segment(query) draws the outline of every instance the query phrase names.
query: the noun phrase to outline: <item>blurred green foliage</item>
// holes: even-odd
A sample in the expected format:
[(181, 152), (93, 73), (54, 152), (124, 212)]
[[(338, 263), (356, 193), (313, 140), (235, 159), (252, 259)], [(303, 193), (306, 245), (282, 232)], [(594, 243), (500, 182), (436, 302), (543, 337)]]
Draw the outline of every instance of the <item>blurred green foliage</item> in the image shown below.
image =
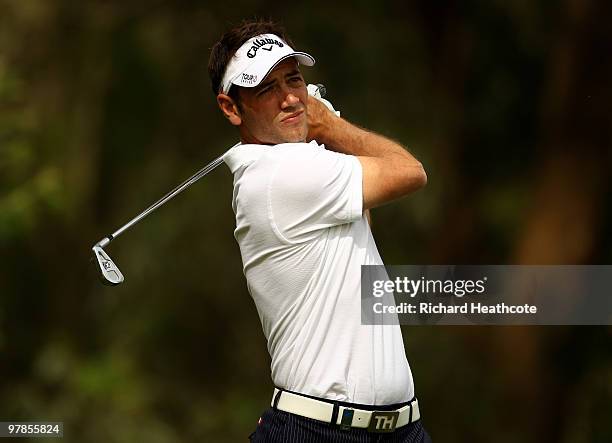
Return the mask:
[[(275, 4), (255, 1), (227, 4), (196, 1), (1, 1), (0, 9), (0, 417), (7, 420), (64, 420), (66, 442), (245, 442), (270, 397), (269, 359), (256, 312), (245, 286), (238, 248), (233, 238), (232, 179), (226, 168), (220, 168), (113, 244), (109, 251), (126, 275), (126, 283), (116, 288), (101, 287), (89, 262), (90, 246), (233, 144), (238, 136), (218, 113), (206, 72), (209, 50), (225, 28), (245, 17), (264, 16), (284, 22), (297, 45), (317, 57), (317, 65), (303, 70), (308, 82), (325, 82), (332, 101), (347, 119), (402, 141), (424, 163), (430, 180), (426, 189), (403, 201), (374, 211), (374, 235), (387, 264), (609, 263), (612, 258), (611, 128), (612, 72), (609, 2), (567, 0), (563, 2), (442, 1)], [(610, 327), (430, 327), (405, 328), (404, 335), (426, 426), (436, 441), (513, 442), (612, 442), (612, 344)]]

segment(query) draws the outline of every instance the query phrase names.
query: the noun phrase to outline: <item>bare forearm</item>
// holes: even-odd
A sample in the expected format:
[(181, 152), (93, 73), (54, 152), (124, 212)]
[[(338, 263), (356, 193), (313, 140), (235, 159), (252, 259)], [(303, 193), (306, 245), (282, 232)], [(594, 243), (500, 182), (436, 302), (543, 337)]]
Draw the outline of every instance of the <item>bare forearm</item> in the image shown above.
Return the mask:
[(340, 152), (357, 156), (376, 157), (399, 156), (404, 159), (413, 159), (416, 163), (416, 159), (399, 144), (381, 135), (369, 131), (359, 127), (341, 118), (330, 114), (314, 128), (315, 138), (319, 143), (323, 143), (329, 149)]
[(362, 165), (363, 175), (363, 187), (364, 209), (372, 208), (409, 194), (423, 187), (427, 181), (427, 177), (421, 163), (398, 143), (383, 136), (359, 127), (335, 115), (325, 108), (322, 104), (309, 102), (309, 138), (323, 144), (329, 149), (342, 153), (356, 156)]

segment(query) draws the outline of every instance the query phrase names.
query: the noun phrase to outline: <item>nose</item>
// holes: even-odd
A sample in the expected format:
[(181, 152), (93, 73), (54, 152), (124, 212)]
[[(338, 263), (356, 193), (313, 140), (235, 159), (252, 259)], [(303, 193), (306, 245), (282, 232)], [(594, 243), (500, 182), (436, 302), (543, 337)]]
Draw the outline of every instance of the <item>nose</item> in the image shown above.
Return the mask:
[(283, 109), (295, 106), (297, 104), (300, 102), (300, 98), (295, 94), (286, 88), (287, 89), (283, 89), (283, 100), (281, 104), (281, 108)]

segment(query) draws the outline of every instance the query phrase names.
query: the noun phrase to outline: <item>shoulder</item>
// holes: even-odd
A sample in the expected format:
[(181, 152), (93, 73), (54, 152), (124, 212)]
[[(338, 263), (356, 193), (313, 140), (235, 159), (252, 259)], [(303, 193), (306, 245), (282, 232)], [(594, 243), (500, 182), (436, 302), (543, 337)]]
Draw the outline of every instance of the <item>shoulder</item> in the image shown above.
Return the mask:
[(264, 145), (244, 144), (238, 143), (228, 150), (223, 156), (223, 161), (227, 164), (233, 174), (240, 169), (248, 166), (256, 161), (263, 156), (270, 147)]
[(358, 180), (361, 184), (361, 167), (357, 157), (328, 150), (323, 145), (312, 143), (278, 145), (278, 152), (266, 154), (275, 156), (277, 161), (271, 162), (274, 166), (270, 175), (270, 181), (282, 185), (276, 192), (287, 193), (297, 192), (301, 193), (306, 191), (316, 193), (333, 188), (344, 188), (353, 180)]
[(315, 140), (308, 143), (286, 143), (274, 145), (243, 144), (239, 143), (230, 149), (223, 156), (223, 160), (234, 174), (238, 169), (247, 167), (255, 163), (273, 163), (290, 160), (303, 161), (308, 158), (315, 157), (322, 152), (328, 152), (323, 145), (319, 145)]

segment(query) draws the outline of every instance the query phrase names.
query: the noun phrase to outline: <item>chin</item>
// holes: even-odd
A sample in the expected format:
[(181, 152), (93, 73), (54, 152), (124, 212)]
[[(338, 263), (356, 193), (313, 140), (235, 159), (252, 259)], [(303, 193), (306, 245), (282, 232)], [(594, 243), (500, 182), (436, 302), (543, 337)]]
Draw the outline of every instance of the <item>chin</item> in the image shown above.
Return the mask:
[(299, 143), (306, 142), (306, 138), (304, 137), (297, 137), (287, 140), (287, 143)]
[(307, 131), (301, 130), (297, 131), (292, 131), (291, 133), (285, 134), (285, 139), (287, 140), (286, 142), (290, 143), (294, 143), (305, 142), (306, 140), (307, 135)]

